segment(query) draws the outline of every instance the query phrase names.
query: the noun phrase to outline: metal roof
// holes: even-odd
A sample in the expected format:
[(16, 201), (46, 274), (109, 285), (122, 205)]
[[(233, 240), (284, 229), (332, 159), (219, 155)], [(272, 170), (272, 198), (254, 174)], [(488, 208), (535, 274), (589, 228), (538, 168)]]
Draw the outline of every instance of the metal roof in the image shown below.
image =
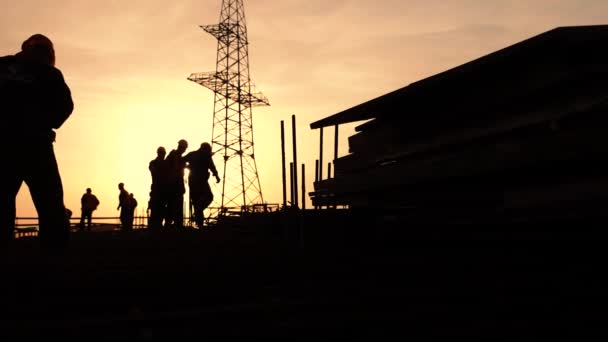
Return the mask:
[[(443, 72), (416, 82), (348, 109), (314, 122), (309, 126), (313, 129), (382, 117), (406, 116), (403, 110), (415, 112), (432, 109), (442, 105), (451, 109), (455, 106), (464, 106), (491, 100), (487, 95), (496, 98), (500, 97), (504, 98), (506, 94), (491, 89), (500, 86), (501, 79), (517, 77), (515, 74), (525, 75), (542, 65), (544, 72), (551, 72), (551, 67), (561, 68), (565, 65), (582, 65), (595, 62), (607, 64), (605, 58), (608, 44), (608, 25), (559, 27), (520, 42)], [(507, 91), (514, 93), (521, 90), (517, 87), (510, 86)], [(476, 96), (475, 91), (484, 90), (488, 92), (483, 96)], [(394, 113), (398, 107), (401, 113)], [(488, 82), (494, 84), (482, 84)]]

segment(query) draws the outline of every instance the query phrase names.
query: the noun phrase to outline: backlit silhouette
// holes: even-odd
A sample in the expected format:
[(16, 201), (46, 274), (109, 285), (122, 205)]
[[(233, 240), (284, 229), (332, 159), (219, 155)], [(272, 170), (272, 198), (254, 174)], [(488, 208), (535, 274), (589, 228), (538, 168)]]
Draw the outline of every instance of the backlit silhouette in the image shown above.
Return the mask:
[(161, 146), (157, 148), (157, 157), (149, 163), (149, 169), (152, 179), (149, 204), (150, 216), (149, 229), (158, 229), (162, 227), (163, 221), (167, 213), (167, 179), (166, 181), (167, 174), (165, 158), (166, 154), (166, 149)]
[(222, 208), (235, 207), (248, 212), (252, 205), (264, 202), (255, 158), (253, 136), (253, 119), (252, 108), (258, 106), (269, 106), (269, 101), (262, 93), (256, 90), (249, 73), (249, 45), (243, 0), (223, 0), (219, 24), (203, 26), (200, 27), (217, 39), (217, 59), (215, 72), (192, 73), (187, 79), (214, 91), (214, 112), (212, 134), (212, 146), (214, 153), (221, 156), (223, 162), (220, 171), (222, 175), (221, 192), (216, 200), (217, 206)]
[(133, 228), (134, 219), (135, 215), (135, 211), (138, 205), (138, 203), (133, 193), (130, 193), (126, 203), (125, 204), (126, 218), (127, 226), (128, 224), (127, 230), (132, 230)]
[(40, 241), (44, 247), (59, 248), (66, 246), (69, 235), (69, 227), (66, 223), (66, 209), (64, 205), (62, 182), (54, 152), (55, 130), (60, 128), (73, 111), (73, 103), (70, 90), (63, 77), (62, 72), (55, 67), (55, 51), (50, 39), (40, 34), (35, 34), (22, 43), (21, 51), (13, 56), (0, 57), (0, 103), (2, 107), (2, 123), (3, 131), (0, 135), (0, 142), (4, 148), (3, 163), (3, 174), (0, 179), (0, 242), (5, 243), (13, 238), (16, 212), (16, 196), (24, 180), (29, 188), (39, 218)]
[(208, 182), (209, 177), (211, 172), (215, 178), (217, 183), (221, 181), (212, 158), (211, 147), (210, 143), (202, 143), (200, 148), (187, 154), (184, 158), (190, 171), (188, 178), (190, 201), (193, 207), (193, 212), (195, 223), (199, 228), (203, 226), (204, 220), (204, 211), (213, 200), (213, 194)]
[[(92, 215), (94, 210), (96, 210), (100, 202), (97, 197), (93, 194), (91, 188), (87, 188), (85, 193), (81, 198), (81, 217), (79, 226), (80, 230), (85, 230), (91, 231)], [(86, 226), (84, 225), (86, 220)]]
[(168, 194), (167, 211), (167, 215), (165, 223), (166, 228), (173, 226), (177, 228), (183, 228), (183, 197), (185, 192), (184, 175), (185, 162), (182, 156), (188, 146), (187, 141), (182, 139), (178, 143), (178, 147), (170, 152), (166, 159), (167, 171), (167, 188)]
[(120, 210), (120, 216), (121, 228), (124, 232), (130, 229), (129, 220), (129, 192), (125, 188), (124, 183), (118, 183), (119, 195), (119, 203), (116, 210)]

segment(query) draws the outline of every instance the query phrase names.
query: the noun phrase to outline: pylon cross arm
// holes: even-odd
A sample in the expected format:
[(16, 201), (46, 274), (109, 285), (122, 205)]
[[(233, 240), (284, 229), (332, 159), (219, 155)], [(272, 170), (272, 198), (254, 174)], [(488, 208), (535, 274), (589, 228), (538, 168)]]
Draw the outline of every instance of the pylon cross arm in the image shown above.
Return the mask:
[(205, 25), (200, 25), (201, 28), (206, 32), (210, 34), (220, 41), (227, 45), (234, 41), (239, 40), (241, 44), (248, 44), (247, 39), (245, 35), (240, 34), (240, 27), (238, 23), (219, 23), (221, 24)]
[[(225, 72), (204, 72), (202, 73), (192, 73), (187, 79), (207, 88), (221, 95), (226, 96), (233, 101), (247, 107), (268, 106), (270, 105), (268, 100), (260, 91), (252, 92), (247, 92), (237, 85), (229, 82)], [(254, 88), (253, 84), (250, 88)]]

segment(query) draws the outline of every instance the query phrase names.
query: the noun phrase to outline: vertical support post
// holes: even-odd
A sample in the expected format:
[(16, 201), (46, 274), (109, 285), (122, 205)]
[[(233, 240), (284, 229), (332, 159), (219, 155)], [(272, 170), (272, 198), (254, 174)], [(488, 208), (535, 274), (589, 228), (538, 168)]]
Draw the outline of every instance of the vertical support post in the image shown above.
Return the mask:
[(294, 185), (293, 190), (294, 188), (294, 203), (295, 207), (298, 207), (298, 191), (297, 187), (298, 183), (297, 170), (297, 160), (296, 127), (296, 120), (295, 115), (292, 115), (292, 122), (293, 150), (293, 175)]
[[(328, 168), (327, 179), (331, 179), (332, 163), (330, 162), (328, 162)], [(330, 207), (330, 203), (331, 201), (333, 204), (333, 200), (330, 201), (331, 197), (328, 197), (327, 205), (327, 209), (331, 208)], [(334, 206), (332, 205), (331, 205), (332, 208)]]
[(338, 128), (338, 124), (336, 124), (335, 127), (334, 145), (334, 163), (335, 165), (335, 161), (338, 157), (338, 139), (339, 133)]
[(294, 169), (293, 162), (290, 162), (290, 200), (292, 207), (294, 204)]
[[(337, 169), (336, 165), (336, 161), (338, 157), (338, 146), (339, 138), (338, 140), (339, 134), (339, 125), (337, 124), (336, 123), (335, 128), (334, 155), (334, 178), (336, 178), (336, 173)], [(336, 206), (335, 201), (332, 206), (335, 210)]]
[(305, 210), (306, 208), (306, 195), (305, 176), (305, 165), (303, 162), (302, 167), (301, 174), (301, 178), (302, 186), (301, 184), (302, 190), (302, 209)]
[(281, 135), (281, 149), (282, 171), (282, 180), (283, 202), (283, 208), (285, 209), (287, 205), (286, 183), (286, 172), (285, 168), (286, 168), (285, 146), (285, 141), (284, 122), (283, 120), (280, 121)]
[(323, 172), (322, 168), (323, 162), (323, 127), (321, 127), (320, 130), (320, 143), (319, 162), (320, 167), (319, 170), (319, 180), (323, 180)]
[[(319, 160), (317, 160), (319, 159), (315, 160), (315, 183), (319, 181)], [(319, 206), (317, 205), (315, 205), (315, 209), (319, 209)], [(315, 197), (317, 197), (317, 194), (315, 194)], [(316, 188), (315, 189), (316, 191)]]

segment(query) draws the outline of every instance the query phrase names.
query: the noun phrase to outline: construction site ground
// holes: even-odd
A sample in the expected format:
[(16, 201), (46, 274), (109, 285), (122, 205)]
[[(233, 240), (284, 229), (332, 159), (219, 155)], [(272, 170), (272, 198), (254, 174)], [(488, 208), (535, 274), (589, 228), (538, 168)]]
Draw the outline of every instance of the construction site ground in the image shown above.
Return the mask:
[(608, 326), (605, 322), (606, 223), (588, 220), (528, 222), (505, 225), (471, 224), (434, 224), (391, 222), (390, 218), (358, 223), (335, 216), (300, 225), (283, 220), (276, 224), (238, 221), (207, 229), (154, 232), (140, 230), (129, 232), (112, 231), (74, 232), (68, 251), (59, 255), (42, 252), (35, 237), (19, 239), (1, 254), (0, 302), (1, 306), (0, 335), (21, 337), (73, 338), (85, 341), (181, 341), (193, 338), (218, 337), (287, 337), (291, 340), (314, 340), (338, 337), (372, 341), (413, 339), (433, 342), (441, 338), (472, 337), (529, 341), (553, 337), (603, 336)]

